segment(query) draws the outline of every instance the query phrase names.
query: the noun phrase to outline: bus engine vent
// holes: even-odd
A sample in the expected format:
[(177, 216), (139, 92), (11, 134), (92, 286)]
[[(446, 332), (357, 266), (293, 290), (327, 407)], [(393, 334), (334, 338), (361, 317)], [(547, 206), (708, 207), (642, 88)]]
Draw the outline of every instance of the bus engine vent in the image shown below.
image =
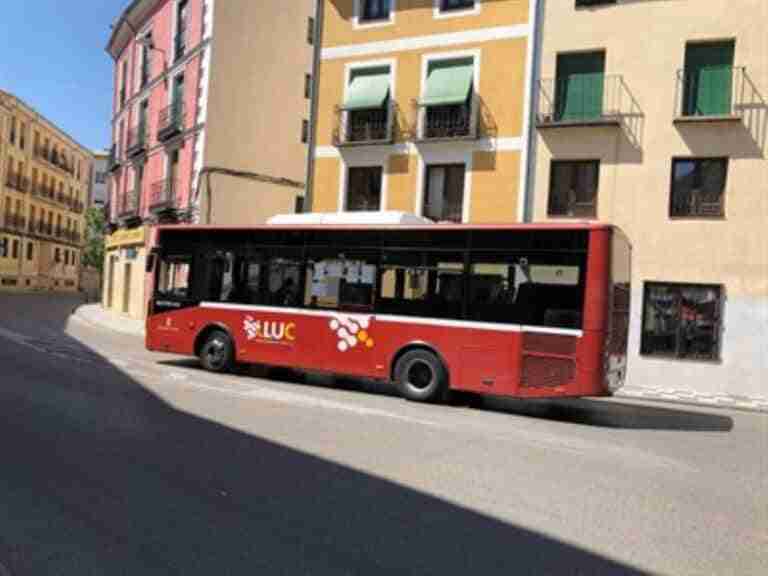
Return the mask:
[(576, 350), (577, 338), (570, 336), (531, 333), (523, 333), (523, 348), (524, 352), (531, 352), (556, 355), (571, 356), (576, 354)]
[(525, 387), (556, 387), (563, 386), (570, 382), (572, 382), (575, 376), (575, 362), (571, 359), (540, 356), (525, 355), (523, 358), (522, 375), (521, 385)]

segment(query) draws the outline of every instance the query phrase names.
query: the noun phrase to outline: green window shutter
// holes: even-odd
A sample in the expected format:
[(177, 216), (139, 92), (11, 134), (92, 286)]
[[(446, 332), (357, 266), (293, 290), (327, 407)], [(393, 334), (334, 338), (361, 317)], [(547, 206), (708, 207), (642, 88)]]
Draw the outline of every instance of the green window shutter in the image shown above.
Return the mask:
[(557, 59), (556, 97), (556, 110), (557, 120), (585, 120), (601, 118), (603, 109), (605, 55), (602, 51), (582, 54), (569, 54), (559, 55)]
[(686, 48), (684, 79), (683, 112), (684, 116), (705, 115), (722, 115), (729, 114), (731, 109), (734, 48), (733, 41), (723, 43), (689, 44)]
[(460, 104), (466, 102), (472, 89), (474, 74), (474, 64), (472, 59), (464, 59), (460, 60), (435, 62), (429, 67), (425, 93), (422, 104), (429, 106)]

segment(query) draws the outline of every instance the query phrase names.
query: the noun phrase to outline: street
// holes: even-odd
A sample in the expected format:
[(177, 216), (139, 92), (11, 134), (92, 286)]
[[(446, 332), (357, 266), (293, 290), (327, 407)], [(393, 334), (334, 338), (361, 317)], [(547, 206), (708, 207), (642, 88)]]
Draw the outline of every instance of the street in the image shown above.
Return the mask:
[(315, 377), (304, 380), (284, 370), (221, 376), (202, 372), (195, 360), (147, 353), (140, 339), (107, 331), (68, 316), (78, 301), (67, 296), (0, 294), (0, 575), (235, 574), (768, 574), (768, 414), (616, 399), (529, 403), (495, 399), (475, 405), (424, 405), (404, 402), (382, 384)]

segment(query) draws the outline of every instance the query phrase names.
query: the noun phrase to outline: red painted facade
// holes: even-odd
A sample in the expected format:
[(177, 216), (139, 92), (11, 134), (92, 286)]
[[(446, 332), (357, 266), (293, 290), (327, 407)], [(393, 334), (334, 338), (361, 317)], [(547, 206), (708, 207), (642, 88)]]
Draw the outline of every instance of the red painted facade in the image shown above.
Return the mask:
[[(113, 148), (109, 220), (115, 224), (122, 224), (127, 220), (156, 221), (159, 201), (172, 204), (161, 208), (188, 209), (194, 178), (195, 147), (202, 136), (205, 120), (201, 112), (200, 79), (208, 42), (203, 33), (205, 0), (146, 0), (135, 3), (120, 17), (107, 50), (115, 59), (112, 132)], [(179, 75), (183, 75), (183, 113), (179, 113), (179, 130), (170, 137), (163, 138), (159, 135), (161, 116), (172, 104), (174, 83)], [(140, 122), (140, 108), (145, 102), (147, 107), (143, 150), (138, 154), (135, 149), (137, 138), (131, 139), (131, 132), (138, 129)], [(173, 179), (169, 177), (170, 156), (177, 153), (178, 159)], [(149, 60), (144, 83), (142, 77), (143, 59), (148, 56)], [(164, 181), (174, 180), (171, 192), (162, 188)], [(143, 177), (139, 184), (136, 177), (143, 168)]]

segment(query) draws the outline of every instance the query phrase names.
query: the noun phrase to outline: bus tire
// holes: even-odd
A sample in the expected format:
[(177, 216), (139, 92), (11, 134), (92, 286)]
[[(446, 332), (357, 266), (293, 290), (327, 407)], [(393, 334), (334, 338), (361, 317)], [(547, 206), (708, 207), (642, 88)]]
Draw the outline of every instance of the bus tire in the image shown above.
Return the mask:
[(200, 350), (200, 361), (204, 369), (217, 373), (223, 373), (230, 372), (234, 366), (234, 347), (231, 339), (227, 333), (222, 330), (215, 330), (209, 334)]
[(444, 399), (447, 392), (448, 380), (448, 373), (442, 361), (433, 353), (427, 350), (417, 349), (405, 353), (397, 362), (395, 368), (395, 379), (398, 390), (408, 400), (423, 402), (436, 402)]

